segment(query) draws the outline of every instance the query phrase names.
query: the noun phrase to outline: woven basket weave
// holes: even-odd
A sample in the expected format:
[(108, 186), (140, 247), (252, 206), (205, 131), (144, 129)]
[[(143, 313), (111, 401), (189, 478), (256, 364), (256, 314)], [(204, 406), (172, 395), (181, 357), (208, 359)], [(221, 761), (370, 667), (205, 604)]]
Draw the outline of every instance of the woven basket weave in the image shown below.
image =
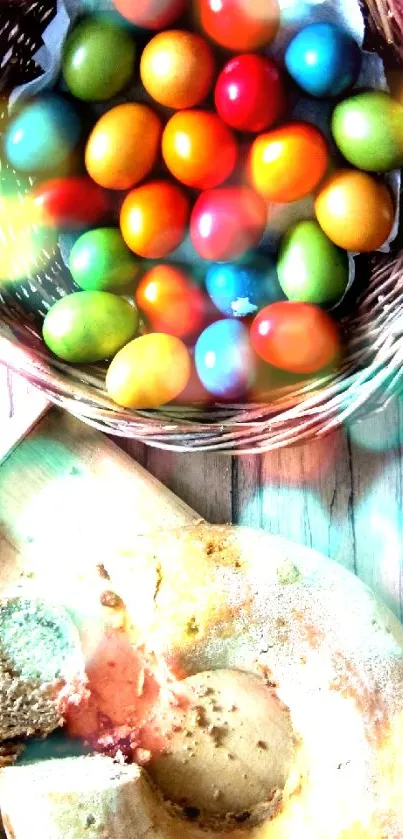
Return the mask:
[[(105, 368), (96, 364), (83, 368), (62, 363), (48, 354), (41, 341), (41, 321), (49, 305), (60, 296), (60, 290), (72, 290), (72, 280), (56, 247), (52, 253), (40, 253), (28, 279), (0, 289), (0, 360), (41, 389), (49, 399), (96, 428), (120, 436), (137, 438), (157, 447), (174, 450), (217, 450), (229, 453), (245, 453), (269, 450), (326, 434), (345, 421), (385, 406), (393, 395), (403, 390), (403, 253), (395, 243), (394, 252), (386, 257), (380, 255), (359, 261), (359, 280), (354, 286), (354, 299), (344, 302), (341, 323), (346, 349), (342, 369), (310, 381), (280, 385), (259, 397), (262, 401), (256, 404), (218, 405), (209, 407), (172, 405), (157, 411), (129, 411), (121, 409), (108, 399), (104, 389)], [(41, 44), (41, 33), (55, 13), (56, 0), (0, 0), (0, 134), (6, 117), (7, 94), (13, 87), (34, 78), (39, 71), (31, 59)], [(397, 70), (403, 61), (403, 0), (366, 0), (365, 11), (368, 22), (368, 42)], [(22, 195), (29, 189), (30, 183), (11, 171), (3, 161), (1, 187), (11, 179)], [(0, 217), (0, 225), (8, 221)]]

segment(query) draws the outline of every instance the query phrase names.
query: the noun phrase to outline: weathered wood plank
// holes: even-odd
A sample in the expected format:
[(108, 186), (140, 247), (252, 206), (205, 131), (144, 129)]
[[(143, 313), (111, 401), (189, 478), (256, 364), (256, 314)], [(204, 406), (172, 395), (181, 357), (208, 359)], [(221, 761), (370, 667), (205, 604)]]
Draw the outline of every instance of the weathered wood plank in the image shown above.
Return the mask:
[(237, 520), (242, 523), (258, 526), (314, 548), (334, 558), (354, 571), (353, 537), (351, 503), (351, 479), (347, 439), (345, 433), (337, 433), (328, 438), (296, 447), (268, 453), (259, 460), (251, 458), (241, 458), (237, 466), (238, 488)]
[(231, 459), (213, 454), (179, 454), (146, 447), (134, 441), (124, 441), (124, 449), (143, 464), (147, 469), (165, 485), (181, 498), (186, 500), (188, 504), (211, 523), (230, 523), (232, 519), (232, 480)]

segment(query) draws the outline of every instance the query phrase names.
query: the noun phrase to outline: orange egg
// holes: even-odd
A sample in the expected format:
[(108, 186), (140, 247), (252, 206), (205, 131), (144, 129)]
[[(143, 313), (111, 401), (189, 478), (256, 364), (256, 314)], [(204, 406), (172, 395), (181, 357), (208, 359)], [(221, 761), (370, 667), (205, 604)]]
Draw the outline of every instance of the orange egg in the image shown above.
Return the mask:
[(109, 367), (106, 379), (106, 386), (109, 396), (121, 406), (141, 409), (156, 408), (171, 401), (179, 395), (187, 385), (191, 374), (191, 361), (188, 349), (179, 338), (169, 335), (154, 333), (133, 340), (117, 353)]
[(381, 247), (390, 235), (394, 221), (394, 208), (391, 194), (385, 185), (369, 174), (356, 170), (342, 170), (333, 174), (327, 179), (316, 198), (315, 209), (318, 221), (327, 236), (338, 246), (348, 251), (357, 252), (370, 252)]
[(129, 248), (140, 256), (150, 259), (159, 259), (164, 257), (179, 246), (185, 236), (190, 209), (189, 201), (185, 193), (178, 185), (165, 181), (152, 181), (133, 190), (126, 196), (121, 209), (120, 222), (122, 235)]
[(125, 103), (117, 106), (108, 111), (98, 120), (89, 137), (85, 152), (85, 164), (89, 174), (95, 182), (107, 189), (120, 190), (128, 189), (141, 181), (150, 173), (158, 158), (162, 129), (162, 123), (159, 117), (148, 105), (135, 103)]
[(246, 52), (258, 50), (270, 43), (274, 38), (278, 31), (280, 15), (278, 0), (194, 0), (195, 15), (199, 24), (206, 34), (219, 45), (234, 52)]
[(207, 96), (212, 86), (215, 69), (215, 60), (211, 49), (204, 39), (198, 35), (190, 32), (177, 30), (160, 32), (153, 38), (144, 49), (140, 65), (140, 73), (143, 84), (149, 95), (162, 105), (177, 110), (189, 108), (201, 103)]
[(202, 190), (212, 188), (224, 182), (232, 173), (237, 162), (238, 148), (233, 133), (228, 127), (216, 114), (207, 111), (187, 110), (175, 114), (168, 122), (163, 133), (162, 146), (162, 153), (167, 167), (178, 180), (190, 187)]
[(165, 264), (158, 264), (146, 272), (137, 287), (135, 297), (136, 304), (140, 311), (146, 316), (153, 331), (167, 333), (183, 338), (194, 335), (203, 328), (206, 321), (207, 308), (205, 296), (200, 288), (192, 279), (191, 275), (177, 266)]
[(268, 132), (257, 137), (251, 147), (248, 162), (248, 171), (251, 184), (267, 201), (282, 203), (292, 202), (302, 198), (314, 190), (325, 175), (329, 162), (329, 153), (326, 141), (320, 130), (311, 124), (295, 122)]

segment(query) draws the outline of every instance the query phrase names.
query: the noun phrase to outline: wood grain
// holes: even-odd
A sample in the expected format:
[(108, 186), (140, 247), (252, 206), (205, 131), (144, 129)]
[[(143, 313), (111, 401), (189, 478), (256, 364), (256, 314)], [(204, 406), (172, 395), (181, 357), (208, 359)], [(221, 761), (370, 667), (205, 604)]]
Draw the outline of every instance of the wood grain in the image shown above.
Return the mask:
[[(219, 523), (231, 522), (258, 526), (319, 550), (354, 571), (378, 593), (397, 615), (403, 616), (403, 468), (402, 463), (403, 429), (403, 403), (396, 400), (386, 411), (331, 436), (296, 448), (281, 450), (258, 457), (229, 458), (211, 454), (177, 454), (167, 453), (127, 440), (118, 443), (124, 450), (207, 520)], [(8, 377), (5, 388), (4, 375), (0, 380), (0, 421), (1, 439), (6, 426), (18, 426), (33, 396), (26, 384)], [(84, 440), (91, 431), (82, 425), (80, 434)], [(125, 505), (122, 520), (129, 514)], [(106, 520), (108, 502), (103, 509)]]

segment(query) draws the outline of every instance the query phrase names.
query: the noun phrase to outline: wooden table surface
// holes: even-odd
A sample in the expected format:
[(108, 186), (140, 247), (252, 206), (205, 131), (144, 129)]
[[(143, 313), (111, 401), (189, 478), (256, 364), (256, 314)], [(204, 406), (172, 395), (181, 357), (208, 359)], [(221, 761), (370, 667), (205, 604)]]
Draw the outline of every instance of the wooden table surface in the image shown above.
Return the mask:
[[(126, 451), (205, 518), (214, 523), (232, 522), (260, 527), (321, 551), (354, 571), (379, 594), (398, 616), (403, 617), (403, 468), (402, 464), (403, 430), (403, 401), (397, 401), (384, 412), (322, 440), (260, 456), (233, 458), (209, 454), (172, 454), (149, 448), (130, 440), (118, 442)], [(0, 456), (30, 417), (36, 415), (43, 398), (23, 381), (0, 366)]]

